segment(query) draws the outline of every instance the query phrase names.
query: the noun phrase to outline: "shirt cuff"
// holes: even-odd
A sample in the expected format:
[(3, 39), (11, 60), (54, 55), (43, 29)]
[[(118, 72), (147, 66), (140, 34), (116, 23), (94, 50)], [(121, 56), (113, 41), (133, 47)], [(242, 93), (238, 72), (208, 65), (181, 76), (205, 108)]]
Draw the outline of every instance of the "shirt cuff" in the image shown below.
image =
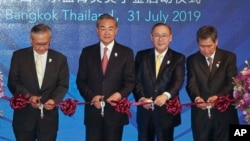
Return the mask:
[(199, 98), (202, 98), (198, 96), (197, 96), (194, 101), (196, 102)]
[(171, 98), (171, 94), (168, 92), (164, 92), (163, 94), (167, 96), (168, 100)]

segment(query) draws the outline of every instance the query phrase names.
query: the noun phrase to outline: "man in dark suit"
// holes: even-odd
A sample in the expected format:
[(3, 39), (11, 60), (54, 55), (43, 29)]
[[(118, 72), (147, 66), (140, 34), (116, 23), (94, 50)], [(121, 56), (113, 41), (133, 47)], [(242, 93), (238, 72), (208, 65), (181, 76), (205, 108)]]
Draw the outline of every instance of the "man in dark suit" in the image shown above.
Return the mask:
[[(17, 141), (35, 141), (36, 139), (39, 141), (55, 141), (56, 139), (58, 127), (58, 109), (56, 106), (63, 98), (68, 90), (69, 78), (69, 71), (66, 57), (60, 53), (53, 50), (49, 49), (51, 37), (51, 32), (50, 27), (44, 24), (39, 24), (32, 27), (30, 35), (30, 39), (32, 46), (27, 48), (24, 48), (14, 52), (12, 57), (8, 81), (8, 86), (12, 94), (19, 94), (24, 95), (29, 94), (29, 104), (27, 104), (25, 108), (18, 110), (14, 110), (13, 121), (13, 128), (15, 136)], [(44, 117), (42, 117), (41, 112), (41, 106), (43, 106)]]
[(79, 91), (82, 97), (86, 100), (93, 103), (89, 105), (85, 105), (84, 120), (86, 127), (86, 141), (121, 141), (122, 139), (123, 126), (128, 123), (128, 115), (115, 111), (114, 107), (117, 101), (121, 100), (121, 98), (127, 97), (133, 89), (135, 84), (134, 56), (132, 50), (118, 43), (114, 40), (118, 30), (117, 23), (116, 19), (108, 14), (103, 14), (97, 19), (96, 29), (100, 42), (96, 44), (83, 48), (79, 61), (79, 68), (76, 82)]
[[(198, 102), (197, 106), (192, 106), (191, 111), (192, 129), (193, 133), (194, 141), (229, 141), (229, 124), (238, 124), (238, 119), (237, 112), (232, 105), (224, 112), (220, 112), (214, 108), (211, 109), (211, 118), (209, 118), (208, 113), (208, 108), (209, 110), (211, 105), (212, 107), (219, 96), (230, 95), (232, 98), (233, 87), (232, 83), (233, 81), (233, 77), (237, 75), (236, 59), (236, 55), (228, 51), (222, 50), (217, 47), (218, 43), (217, 30), (212, 26), (202, 26), (197, 32), (197, 40), (199, 47), (199, 51), (188, 57), (187, 62), (187, 89), (190, 99), (194, 102)], [(208, 58), (211, 58), (211, 63)]]
[[(154, 48), (141, 51), (138, 52), (136, 56), (136, 87), (134, 91), (134, 95), (136, 100), (140, 102), (151, 102), (156, 106), (152, 107), (152, 104), (147, 104), (141, 107), (137, 108), (138, 137), (138, 141), (154, 141), (156, 137), (157, 141), (173, 141), (174, 127), (180, 124), (180, 114), (172, 115), (166, 111), (164, 104), (170, 99), (178, 96), (184, 80), (185, 70), (185, 56), (169, 48), (169, 45), (172, 40), (172, 34), (171, 27), (163, 23), (157, 23), (152, 27), (151, 36), (151, 40), (154, 46)], [(158, 63), (157, 59), (159, 55), (163, 56), (159, 59), (160, 63), (159, 72), (158, 69)]]

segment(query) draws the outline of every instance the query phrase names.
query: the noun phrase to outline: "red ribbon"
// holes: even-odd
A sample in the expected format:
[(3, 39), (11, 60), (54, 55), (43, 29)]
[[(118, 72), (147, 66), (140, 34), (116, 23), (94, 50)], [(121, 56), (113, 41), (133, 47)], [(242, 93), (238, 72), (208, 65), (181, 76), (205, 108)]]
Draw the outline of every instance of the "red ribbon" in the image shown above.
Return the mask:
[(10, 100), (10, 106), (14, 109), (18, 109), (18, 110), (23, 108), (26, 107), (27, 103), (28, 103), (29, 95), (30, 94), (21, 95), (23, 94), (15, 94), (14, 97), (13, 96)]
[(60, 108), (65, 115), (71, 116), (75, 113), (77, 104), (78, 101), (76, 100), (72, 100), (68, 98), (66, 100), (61, 102), (60, 104)]
[(166, 108), (167, 112), (168, 112), (173, 115), (176, 115), (180, 113), (182, 109), (182, 105), (180, 103), (178, 96), (175, 97), (175, 98), (168, 100), (166, 104)]
[[(132, 115), (129, 108), (132, 106), (139, 106), (147, 104), (151, 104), (148, 102), (132, 102), (130, 103), (127, 98), (122, 98), (121, 100), (117, 101), (111, 101), (116, 103), (117, 105), (114, 107), (115, 111), (127, 114), (130, 118)], [(91, 104), (91, 102), (78, 102), (77, 100), (73, 100), (68, 98), (64, 101), (60, 102), (60, 104), (55, 106), (60, 106), (60, 108), (65, 115), (71, 116), (75, 113), (77, 104), (78, 105), (82, 105)], [(202, 103), (191, 103), (181, 104), (178, 96), (166, 102), (166, 111), (173, 115), (176, 115), (180, 113), (182, 109), (182, 106), (190, 106), (200, 104)], [(21, 109), (25, 107), (26, 107), (29, 98), (29, 94), (23, 95), (19, 94), (15, 94), (14, 97), (10, 98), (6, 96), (2, 97), (3, 99), (10, 100), (10, 106), (14, 109)], [(228, 108), (231, 103), (237, 101), (237, 99), (230, 99), (230, 95), (225, 95), (227, 96), (219, 96), (217, 100), (214, 102), (214, 106), (217, 110), (221, 112), (225, 112)]]
[(217, 100), (215, 101), (214, 106), (217, 110), (221, 112), (225, 112), (228, 108), (231, 102), (230, 97), (229, 99), (229, 95), (225, 95), (227, 96), (219, 96)]
[(130, 118), (132, 115), (132, 114), (129, 109), (130, 109), (131, 104), (129, 102), (127, 98), (122, 98), (121, 100), (117, 101), (111, 101), (117, 104), (116, 105), (114, 108), (115, 108), (115, 111), (122, 113), (126, 113)]

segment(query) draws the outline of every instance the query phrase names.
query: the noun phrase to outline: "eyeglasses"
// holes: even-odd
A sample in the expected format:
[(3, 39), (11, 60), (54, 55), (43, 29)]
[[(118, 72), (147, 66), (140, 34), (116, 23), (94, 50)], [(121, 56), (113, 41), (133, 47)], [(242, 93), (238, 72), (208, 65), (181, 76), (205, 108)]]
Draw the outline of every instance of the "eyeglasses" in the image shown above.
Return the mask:
[(159, 38), (164, 39), (165, 39), (169, 37), (169, 35), (167, 34), (161, 34), (163, 35), (159, 34), (153, 34), (153, 38), (157, 39), (161, 39)]
[(48, 47), (50, 43), (51, 42), (46, 42), (48, 43), (35, 43), (34, 45), (37, 47)]

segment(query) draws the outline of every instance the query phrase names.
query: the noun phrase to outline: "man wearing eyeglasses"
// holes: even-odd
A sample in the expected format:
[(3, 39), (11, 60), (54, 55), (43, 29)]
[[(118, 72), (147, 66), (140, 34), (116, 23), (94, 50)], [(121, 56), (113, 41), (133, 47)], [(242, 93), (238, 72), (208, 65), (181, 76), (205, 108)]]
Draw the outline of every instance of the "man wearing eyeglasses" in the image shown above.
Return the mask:
[(28, 94), (29, 98), (28, 104), (22, 109), (14, 110), (13, 121), (13, 130), (17, 141), (55, 141), (56, 139), (58, 127), (58, 107), (55, 106), (62, 100), (66, 93), (68, 89), (69, 81), (69, 71), (68, 67), (67, 58), (62, 54), (54, 50), (50, 49), (51, 32), (50, 27), (44, 24), (39, 24), (34, 26), (31, 30), (30, 37), (31, 47), (20, 49), (14, 52), (12, 57), (8, 81), (8, 86), (10, 90), (13, 95), (17, 94), (24, 95)]
[(181, 88), (184, 80), (185, 66), (185, 56), (169, 48), (169, 45), (172, 40), (172, 34), (171, 27), (163, 23), (157, 23), (152, 27), (151, 34), (151, 40), (153, 44), (154, 48), (144, 50), (137, 53), (135, 61), (136, 71), (136, 87), (134, 91), (134, 95), (136, 100), (143, 103), (149, 103), (142, 106), (137, 107), (138, 138), (138, 141), (154, 141), (155, 139), (158, 141), (173, 141), (174, 127), (180, 124), (180, 114), (174, 115), (171, 114), (166, 111), (165, 105), (167, 101), (173, 98), (177, 98), (178, 100), (179, 91)]

